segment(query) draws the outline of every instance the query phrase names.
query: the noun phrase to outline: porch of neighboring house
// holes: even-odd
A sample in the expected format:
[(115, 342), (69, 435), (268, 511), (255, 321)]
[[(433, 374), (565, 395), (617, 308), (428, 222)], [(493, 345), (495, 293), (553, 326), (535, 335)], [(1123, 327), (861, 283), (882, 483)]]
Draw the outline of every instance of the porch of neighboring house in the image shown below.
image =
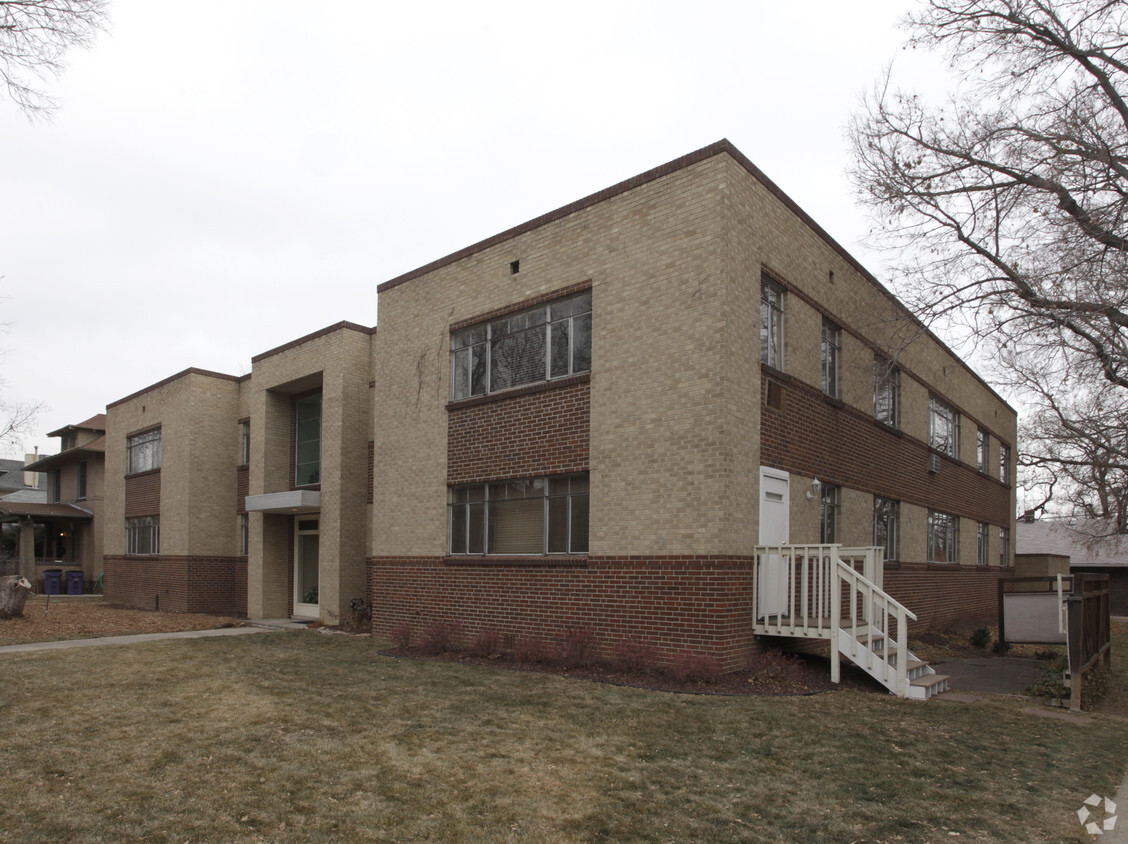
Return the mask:
[[(61, 594), (68, 591), (68, 572), (81, 572), (83, 591), (90, 591), (94, 577), (85, 564), (93, 516), (91, 512), (70, 504), (46, 504), (0, 501), (0, 528), (2, 532), (5, 557), (3, 574), (20, 574), (28, 578), (39, 593), (47, 591), (47, 578), (54, 580), (57, 571)], [(77, 583), (77, 579), (72, 579), (71, 592)]]
[(753, 581), (754, 631), (757, 635), (822, 640), (829, 642), (832, 682), (839, 682), (841, 659), (846, 658), (876, 679), (892, 693), (907, 698), (926, 700), (947, 690), (947, 676), (938, 674), (908, 650), (908, 622), (918, 617), (883, 590), (884, 552), (881, 547), (844, 547), (838, 544), (818, 545), (760, 545), (755, 548)]

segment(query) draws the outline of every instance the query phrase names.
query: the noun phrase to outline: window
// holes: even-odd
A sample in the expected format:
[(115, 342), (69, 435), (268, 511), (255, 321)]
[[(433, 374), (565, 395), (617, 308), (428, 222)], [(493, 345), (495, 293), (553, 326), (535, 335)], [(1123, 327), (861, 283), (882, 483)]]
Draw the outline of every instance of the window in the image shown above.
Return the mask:
[(934, 395), (929, 396), (929, 446), (953, 458), (958, 458), (959, 452), (959, 415), (952, 407)]
[(977, 431), (977, 469), (982, 473), (989, 473), (989, 435), (984, 429), (980, 428)]
[(452, 397), (458, 399), (504, 390), (525, 384), (549, 380), (591, 371), (591, 291), (581, 294), (457, 331), (452, 336)]
[(449, 493), (449, 547), (451, 555), (498, 554), (544, 555), (549, 554), (583, 554), (588, 552), (588, 474), (567, 476), (547, 477), (452, 487)]
[(927, 562), (932, 563), (958, 563), (958, 518), (953, 515), (937, 511), (929, 510), (927, 526)]
[(761, 363), (780, 370), (784, 369), (783, 347), (784, 289), (767, 276), (762, 274), (761, 284)]
[(898, 560), (899, 516), (899, 502), (893, 500), (874, 496), (874, 545), (884, 548), (884, 559), (889, 560)]
[(78, 466), (77, 499), (81, 500), (86, 498), (87, 494), (87, 477), (88, 461), (81, 461)]
[(159, 553), (159, 517), (155, 516), (126, 519), (126, 553), (133, 555), (155, 555)]
[(161, 432), (159, 428), (128, 437), (127, 442), (127, 474), (133, 474), (153, 470), (161, 467)]
[(1000, 471), (999, 478), (1002, 483), (1010, 485), (1010, 447), (1006, 445), (1000, 444)]
[(841, 344), (841, 330), (836, 324), (824, 318), (822, 325), (821, 361), (822, 369), (822, 387), (824, 394), (835, 398), (839, 397), (839, 359)]
[(320, 484), (320, 456), (322, 409), (322, 393), (315, 393), (295, 400), (295, 485), (300, 486)]
[(837, 531), (840, 491), (840, 487), (827, 484), (823, 484), (821, 488), (820, 517), (820, 543), (827, 544), (837, 542)]
[(250, 421), (244, 421), (240, 423), (241, 445), (241, 465), (249, 465), (250, 459)]
[(55, 469), (53, 473), (52, 496), (52, 500), (58, 503), (61, 499), (61, 469)]
[(999, 565), (1002, 567), (1008, 567), (1010, 564), (1010, 533), (1009, 528), (1003, 527), (999, 531), (1000, 551), (1000, 556)]
[(240, 555), (247, 556), (249, 552), (249, 522), (248, 515), (244, 513), (240, 515)]
[(899, 427), (899, 371), (895, 366), (892, 361), (881, 356), (875, 356), (874, 363), (874, 415), (876, 420), (891, 427)]
[(976, 560), (978, 566), (988, 566), (988, 548), (989, 526), (986, 522), (977, 522), (977, 556)]

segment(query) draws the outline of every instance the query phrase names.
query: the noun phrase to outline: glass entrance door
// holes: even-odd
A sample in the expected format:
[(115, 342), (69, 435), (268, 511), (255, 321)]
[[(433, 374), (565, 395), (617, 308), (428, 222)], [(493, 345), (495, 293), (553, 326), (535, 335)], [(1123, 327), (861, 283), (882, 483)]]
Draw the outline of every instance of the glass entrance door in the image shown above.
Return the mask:
[(295, 526), (294, 584), (294, 616), (319, 618), (319, 520), (315, 518), (297, 518)]

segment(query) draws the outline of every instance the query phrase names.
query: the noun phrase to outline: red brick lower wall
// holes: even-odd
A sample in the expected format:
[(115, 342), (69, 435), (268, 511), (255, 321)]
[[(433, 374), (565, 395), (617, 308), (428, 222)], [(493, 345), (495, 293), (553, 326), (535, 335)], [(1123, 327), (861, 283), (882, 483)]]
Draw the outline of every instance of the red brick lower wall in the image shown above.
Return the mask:
[[(367, 589), (374, 634), (387, 638), (398, 625), (410, 625), (416, 640), (430, 626), (439, 622), (459, 623), (467, 641), (486, 628), (499, 630), (509, 648), (517, 639), (535, 637), (554, 643), (570, 628), (592, 630), (605, 657), (620, 640), (632, 636), (653, 642), (667, 659), (681, 653), (709, 654), (721, 660), (727, 670), (737, 670), (760, 648), (751, 632), (752, 600), (752, 564), (749, 557), (596, 557), (559, 563), (521, 562), (499, 557), (496, 561), (449, 562), (443, 557), (368, 558)], [(997, 578), (1012, 576), (1012, 570), (995, 568), (904, 566), (885, 572), (886, 589), (920, 618), (915, 627), (946, 627), (962, 622), (990, 623), (997, 611)]]
[(944, 629), (965, 624), (996, 624), (998, 612), (998, 579), (1014, 577), (1014, 569), (997, 567), (951, 566), (904, 563), (885, 567), (883, 588), (918, 617), (918, 622), (910, 624), (910, 629)]
[(232, 615), (247, 615), (247, 563), (245, 557), (190, 557), (161, 555), (154, 557), (130, 556), (107, 556), (104, 560), (104, 591), (107, 601), (131, 607), (175, 612)]

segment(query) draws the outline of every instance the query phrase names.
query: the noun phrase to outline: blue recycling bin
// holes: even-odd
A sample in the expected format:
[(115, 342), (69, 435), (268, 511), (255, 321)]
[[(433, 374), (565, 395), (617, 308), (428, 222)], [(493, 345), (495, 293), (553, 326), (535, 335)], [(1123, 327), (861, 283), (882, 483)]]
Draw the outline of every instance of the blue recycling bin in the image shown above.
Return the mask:
[(62, 569), (49, 569), (44, 571), (44, 593), (47, 595), (58, 595), (62, 594)]
[(66, 586), (68, 595), (82, 595), (84, 591), (84, 573), (81, 571), (72, 571), (66, 572)]

